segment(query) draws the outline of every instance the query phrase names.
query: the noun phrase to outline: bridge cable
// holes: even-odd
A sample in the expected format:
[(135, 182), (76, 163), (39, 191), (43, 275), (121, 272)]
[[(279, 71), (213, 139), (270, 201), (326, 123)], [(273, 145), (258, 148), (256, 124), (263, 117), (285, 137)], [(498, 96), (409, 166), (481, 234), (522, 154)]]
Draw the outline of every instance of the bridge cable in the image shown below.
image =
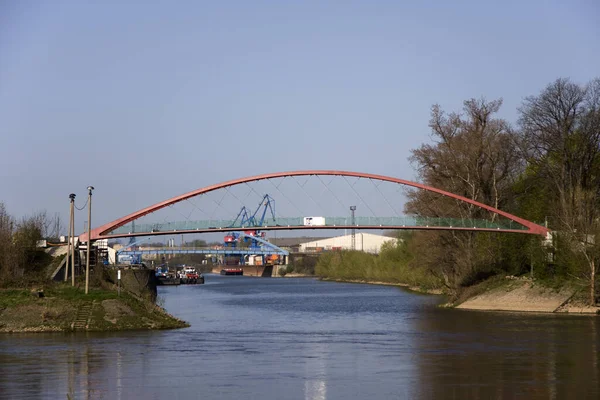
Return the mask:
[(318, 204), (306, 190), (304, 187), (308, 181), (309, 179), (307, 178), (303, 185), (299, 185), (301, 184), (295, 179), (294, 180), (302, 190), (307, 197), (322, 211), (324, 211), (322, 207)]
[(346, 207), (339, 199), (331, 189), (329, 189), (329, 186), (335, 177), (334, 175), (327, 186), (325, 184), (319, 175), (316, 175), (325, 187), (340, 204), (344, 208)]
[[(365, 202), (360, 197), (358, 194), (358, 198), (360, 201), (359, 203), (355, 204), (358, 208), (359, 207)], [(353, 189), (351, 185), (350, 185), (348, 181), (346, 181), (350, 187), (352, 189)], [(345, 175), (344, 177), (343, 175), (342, 178), (346, 179)], [(355, 189), (354, 192), (356, 193)], [(352, 202), (355, 203), (355, 201)], [(369, 208), (368, 205), (367, 208)], [(371, 213), (373, 213), (372, 210)]]
[(187, 217), (181, 212), (173, 207), (172, 203), (171, 205), (168, 206), (172, 209), (173, 209), (182, 216), (188, 221), (190, 221), (188, 217)]
[[(284, 198), (299, 212), (301, 216), (304, 214), (300, 208), (296, 206), (297, 205), (290, 200), (279, 188), (277, 185), (275, 185), (269, 178), (269, 181)], [(284, 178), (285, 180), (285, 177)], [(283, 183), (283, 180), (282, 181)]]
[[(216, 205), (224, 210), (229, 214), (233, 215), (234, 213), (229, 210), (225, 209), (225, 207), (222, 207), (221, 204), (228, 192), (224, 191), (222, 196), (219, 202), (218, 202), (214, 199), (211, 198), (211, 199)], [(210, 217), (211, 220), (214, 216), (215, 211), (216, 212), (216, 208), (211, 214)]]
[(226, 187), (225, 190), (240, 202), (240, 203), (243, 207), (244, 205), (243, 201), (228, 189), (228, 187)]
[(162, 229), (166, 222), (168, 225), (167, 218), (169, 217), (165, 216), (165, 217), (162, 222), (163, 223), (156, 223), (156, 225), (158, 228), (158, 229), (162, 230)]
[[(310, 177), (307, 177), (303, 184), (300, 186), (303, 187), (307, 184), (305, 183), (308, 183)], [(296, 182), (297, 180), (297, 179), (300, 177), (295, 177)]]
[(368, 209), (373, 215), (376, 219), (377, 217), (377, 216), (370, 207), (364, 200), (360, 194), (358, 193), (354, 187), (354, 186), (360, 179), (360, 177), (357, 179), (353, 185), (350, 185), (350, 182), (348, 181), (346, 176), (343, 176), (344, 180), (348, 183), (353, 191), (354, 191), (361, 201)]
[(191, 204), (192, 204), (193, 207), (197, 209), (205, 215), (208, 216), (208, 213), (207, 213), (199, 207), (193, 202), (192, 202), (190, 198), (186, 199), (186, 201), (187, 201)]
[(253, 192), (260, 198), (261, 198), (265, 195), (262, 195), (256, 191), (253, 187), (248, 184), (248, 182), (245, 182), (245, 183), (251, 190), (251, 192)]
[[(400, 215), (396, 210), (391, 204), (388, 200), (387, 198), (379, 188), (379, 185), (374, 182), (372, 178), (369, 178), (369, 179), (372, 183), (381, 196), (383, 197), (387, 204), (392, 210), (396, 215), (396, 216), (400, 217)], [(381, 185), (381, 183), (383, 181), (379, 181)]]
[[(237, 199), (244, 208), (244, 202), (227, 188), (225, 188), (227, 192)], [(246, 195), (245, 200), (248, 197), (251, 192), (251, 191)]]
[[(246, 201), (252, 192), (253, 192), (257, 193), (256, 192), (251, 186), (249, 186), (247, 182), (244, 183), (251, 188), (250, 189), (250, 190), (246, 195), (244, 198), (244, 201)], [(246, 205), (243, 202), (242, 201), (242, 206)], [(260, 199), (260, 197), (262, 196), (258, 195)]]

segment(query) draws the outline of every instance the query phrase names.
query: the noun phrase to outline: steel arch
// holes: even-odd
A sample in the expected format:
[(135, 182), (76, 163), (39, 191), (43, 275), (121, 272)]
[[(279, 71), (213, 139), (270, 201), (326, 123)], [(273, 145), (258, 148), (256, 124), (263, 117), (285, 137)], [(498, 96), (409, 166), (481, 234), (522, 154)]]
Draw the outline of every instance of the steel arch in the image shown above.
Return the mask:
[[(433, 187), (419, 183), (397, 178), (381, 175), (347, 171), (331, 170), (303, 170), (262, 174), (228, 181), (194, 190), (189, 192), (155, 204), (132, 213), (93, 229), (91, 233), (92, 240), (100, 239), (109, 232), (143, 216), (198, 195), (240, 184), (268, 179), (298, 176), (314, 176), (318, 175), (354, 177), (384, 181), (400, 184), (436, 193), (471, 204), (502, 216), (528, 228), (521, 233), (545, 235), (549, 232), (547, 228), (511, 214), (482, 203)], [(79, 236), (81, 241), (87, 242), (87, 232)]]

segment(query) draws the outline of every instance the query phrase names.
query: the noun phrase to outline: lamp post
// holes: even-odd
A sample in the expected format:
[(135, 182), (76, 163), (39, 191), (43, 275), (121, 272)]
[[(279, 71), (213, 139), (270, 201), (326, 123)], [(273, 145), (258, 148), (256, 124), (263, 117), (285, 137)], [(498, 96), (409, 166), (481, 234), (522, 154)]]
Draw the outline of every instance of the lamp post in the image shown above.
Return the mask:
[(92, 249), (91, 242), (91, 216), (92, 196), (92, 192), (95, 188), (92, 186), (88, 186), (88, 225), (87, 247), (86, 256), (86, 267), (85, 290), (85, 294), (88, 294), (89, 290), (89, 280), (90, 258), (90, 254)]
[(68, 233), (67, 242), (67, 250), (65, 268), (65, 275), (64, 280), (67, 281), (69, 272), (69, 261), (71, 257), (71, 272), (72, 284), (74, 287), (74, 256), (72, 257), (71, 253), (74, 252), (74, 241), (70, 238), (74, 237), (74, 228), (73, 224), (74, 214), (74, 206), (75, 194), (71, 193), (69, 196), (70, 202), (70, 212)]
[(75, 286), (75, 225), (74, 218), (75, 214), (74, 210), (75, 206), (74, 203), (76, 195), (72, 193), (69, 197), (70, 197), (71, 201), (71, 217), (70, 224), (71, 236), (70, 240), (72, 240), (71, 247), (71, 276), (72, 286)]
[(70, 194), (69, 197), (71, 199), (70, 206), (69, 225), (68, 229), (67, 244), (67, 253), (65, 263), (65, 270), (64, 279), (65, 283), (68, 279), (69, 269), (70, 251), (70, 249), (71, 227), (71, 221), (73, 214), (73, 209), (72, 205), (73, 205), (71, 197), (74, 194)]
[[(68, 222), (71, 226), (71, 238), (68, 240), (71, 240), (71, 286), (75, 286), (75, 195), (76, 194), (72, 193), (68, 196), (71, 200), (71, 208), (73, 211), (71, 215), (71, 220)], [(81, 269), (81, 260), (79, 263)]]
[(355, 214), (356, 206), (350, 206), (351, 216), (351, 222), (352, 226), (351, 235), (351, 249), (354, 250), (355, 250), (356, 246), (355, 237)]

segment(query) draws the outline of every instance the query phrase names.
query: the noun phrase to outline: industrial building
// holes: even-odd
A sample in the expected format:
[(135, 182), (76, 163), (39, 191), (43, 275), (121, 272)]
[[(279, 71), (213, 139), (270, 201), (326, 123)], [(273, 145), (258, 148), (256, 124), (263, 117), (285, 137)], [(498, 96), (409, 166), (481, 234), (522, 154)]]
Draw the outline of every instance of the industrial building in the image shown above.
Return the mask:
[[(352, 235), (345, 235), (336, 237), (317, 239), (307, 242), (301, 243), (299, 247), (299, 252), (315, 252), (335, 250), (352, 250)], [(367, 233), (355, 233), (355, 250), (376, 254), (380, 252), (381, 248), (384, 243), (397, 240), (395, 238)]]

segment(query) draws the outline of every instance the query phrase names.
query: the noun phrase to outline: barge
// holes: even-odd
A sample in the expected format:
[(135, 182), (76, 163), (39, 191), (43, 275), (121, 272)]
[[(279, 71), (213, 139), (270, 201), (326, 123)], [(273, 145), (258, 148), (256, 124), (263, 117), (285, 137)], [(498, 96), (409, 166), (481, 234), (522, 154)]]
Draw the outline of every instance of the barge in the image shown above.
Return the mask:
[(241, 268), (224, 268), (220, 271), (220, 275), (243, 275), (243, 269)]
[(156, 271), (157, 285), (169, 285), (192, 284), (204, 284), (205, 279), (202, 273), (197, 272), (195, 268), (186, 266), (176, 272), (171, 272), (166, 268), (161, 268), (159, 267)]

